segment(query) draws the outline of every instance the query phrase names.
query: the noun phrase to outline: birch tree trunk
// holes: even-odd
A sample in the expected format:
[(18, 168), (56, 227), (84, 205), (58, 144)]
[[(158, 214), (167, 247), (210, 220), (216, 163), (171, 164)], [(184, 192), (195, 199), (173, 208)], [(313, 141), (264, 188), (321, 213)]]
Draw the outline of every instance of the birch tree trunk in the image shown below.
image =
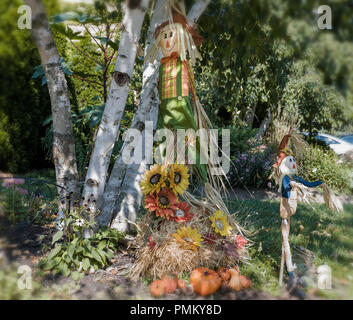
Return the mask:
[(247, 110), (244, 119), (245, 125), (251, 128), (252, 128), (253, 123), (257, 106), (255, 103), (253, 106), (247, 108)]
[(66, 189), (57, 188), (60, 197), (59, 206), (59, 211), (69, 209), (69, 197), (71, 197), (71, 205), (74, 201), (79, 199), (78, 175), (71, 115), (70, 103), (67, 85), (64, 72), (61, 65), (60, 59), (54, 39), (49, 24), (44, 5), (42, 4), (41, 0), (26, 0), (25, 2), (31, 7), (32, 13), (32, 36), (38, 49), (45, 74), (49, 91), (51, 103), (53, 124), (53, 158), (55, 166), (57, 184)]
[[(139, 181), (144, 171), (148, 168), (145, 157), (143, 155), (140, 164), (132, 164), (128, 165), (123, 159), (122, 154), (129, 148), (132, 153), (135, 151), (130, 147), (131, 141), (125, 139), (119, 156), (115, 163), (104, 193), (104, 204), (102, 212), (98, 218), (99, 225), (106, 226), (111, 223), (113, 216), (113, 211), (121, 213), (114, 216), (114, 227), (123, 232), (128, 231), (128, 225), (126, 218), (131, 221), (135, 220), (142, 197), (141, 191), (139, 189)], [(159, 62), (154, 64), (150, 63), (144, 65), (140, 104), (132, 121), (130, 129), (134, 129), (140, 132), (140, 139), (134, 142), (136, 150), (141, 151), (142, 146), (144, 149), (145, 133), (145, 122), (149, 117), (153, 105), (158, 112), (158, 101), (157, 82)], [(145, 49), (145, 56), (153, 44), (155, 27), (161, 22), (162, 18), (161, 14), (162, 12), (161, 8), (165, 4), (165, 0), (157, 0), (154, 9), (150, 25), (147, 34)], [(120, 191), (124, 181), (131, 185), (126, 187), (127, 192), (121, 193)], [(125, 176), (129, 170), (128, 177)]]
[(267, 116), (263, 119), (263, 120), (256, 135), (255, 136), (255, 142), (256, 142), (263, 138), (271, 123), (273, 118), (273, 113), (270, 106)]
[(101, 122), (98, 129), (94, 146), (85, 180), (84, 188), (82, 196), (82, 204), (89, 209), (91, 213), (95, 213), (98, 209), (102, 208), (102, 199), (110, 160), (113, 148), (119, 134), (120, 124), (124, 111), (129, 89), (129, 82), (133, 71), (141, 29), (145, 14), (149, 4), (149, 0), (140, 0), (138, 4), (136, 1), (127, 1), (121, 29), (120, 42), (113, 77)]
[[(136, 147), (131, 147), (131, 142), (127, 139), (124, 143), (121, 153), (114, 165), (104, 196), (104, 208), (99, 219), (100, 225), (109, 225), (110, 221), (112, 227), (124, 232), (129, 232), (129, 221), (135, 222), (140, 207), (142, 196), (139, 184), (143, 174), (148, 167), (148, 163), (151, 163), (152, 150), (148, 153), (151, 148), (144, 148), (144, 143), (149, 139), (153, 139), (153, 137), (146, 139), (146, 132), (145, 127), (146, 121), (153, 121), (155, 130), (159, 103), (157, 86), (160, 58), (153, 64), (145, 65), (143, 76), (143, 85), (141, 95), (141, 103), (132, 122), (132, 128), (140, 130), (141, 133), (139, 142), (135, 143)], [(154, 40), (154, 33), (155, 27), (161, 23), (160, 8), (165, 2), (162, 0), (157, 0), (148, 34), (145, 51), (148, 52)], [(188, 18), (195, 23), (209, 4), (211, 0), (200, 0), (194, 4), (189, 13)], [(139, 159), (141, 145), (142, 147), (142, 161), (139, 163), (126, 164), (123, 158), (124, 153), (128, 151), (132, 153), (136, 153), (135, 158)]]

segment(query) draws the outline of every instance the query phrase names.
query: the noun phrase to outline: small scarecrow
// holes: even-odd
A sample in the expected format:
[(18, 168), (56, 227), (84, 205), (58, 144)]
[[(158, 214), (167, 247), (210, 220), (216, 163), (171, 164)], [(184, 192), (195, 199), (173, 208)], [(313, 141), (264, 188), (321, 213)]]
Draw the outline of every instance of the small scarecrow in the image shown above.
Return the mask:
[(279, 147), (277, 161), (273, 166), (277, 172), (279, 180), (279, 192), (281, 193), (280, 208), (280, 216), (282, 220), (281, 228), (282, 232), (282, 253), (280, 277), (279, 282), (282, 284), (284, 261), (285, 263), (289, 278), (289, 284), (294, 283), (295, 277), (294, 271), (295, 267), (293, 266), (289, 241), (290, 225), (290, 217), (296, 213), (298, 197), (298, 194), (304, 201), (309, 202), (312, 196), (309, 188), (315, 188), (320, 186), (323, 190), (323, 194), (327, 207), (333, 211), (342, 211), (342, 205), (325, 183), (319, 180), (310, 183), (297, 175), (298, 170), (297, 163), (295, 159), (293, 151), (290, 149), (289, 144), (290, 139), (293, 139), (297, 147), (300, 146), (299, 149), (305, 147), (305, 142), (300, 136), (293, 132), (290, 133), (284, 136)]

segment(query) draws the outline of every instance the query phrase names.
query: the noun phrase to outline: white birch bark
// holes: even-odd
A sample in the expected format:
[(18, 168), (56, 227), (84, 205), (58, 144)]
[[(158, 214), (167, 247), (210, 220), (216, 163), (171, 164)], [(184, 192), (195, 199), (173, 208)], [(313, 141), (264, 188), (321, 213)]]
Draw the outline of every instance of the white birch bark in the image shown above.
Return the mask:
[(121, 29), (120, 42), (113, 77), (101, 122), (98, 129), (94, 147), (85, 180), (84, 188), (82, 196), (82, 204), (93, 213), (102, 207), (102, 199), (110, 160), (113, 148), (119, 134), (120, 124), (124, 111), (129, 89), (129, 81), (132, 75), (144, 16), (149, 4), (149, 0), (141, 0), (138, 6), (135, 3), (133, 8), (129, 8), (129, 1), (125, 7), (125, 12)]
[(255, 142), (257, 142), (264, 137), (273, 119), (273, 114), (271, 108), (269, 108), (267, 116), (265, 117), (261, 123), (257, 133), (254, 139)]
[(71, 115), (70, 103), (67, 85), (64, 72), (61, 65), (60, 59), (54, 39), (51, 31), (46, 13), (45, 8), (40, 0), (26, 0), (25, 2), (31, 7), (32, 13), (32, 36), (38, 49), (45, 74), (49, 91), (51, 103), (53, 124), (53, 158), (55, 166), (57, 184), (65, 188), (65, 189), (58, 188), (59, 198), (59, 212), (69, 209), (69, 196), (72, 202), (79, 199), (78, 175)]
[[(99, 220), (100, 225), (107, 225), (112, 221), (110, 226), (124, 232), (129, 232), (129, 221), (135, 222), (140, 207), (142, 196), (139, 184), (143, 174), (148, 167), (146, 159), (150, 158), (152, 154), (145, 154), (140, 164), (133, 164), (127, 165), (123, 160), (122, 155), (125, 149), (129, 147), (129, 141), (126, 141), (123, 146), (121, 154), (115, 163), (104, 196), (104, 208)], [(146, 133), (144, 129), (144, 124), (149, 120), (153, 120), (155, 129), (157, 118), (159, 101), (157, 88), (158, 72), (160, 58), (155, 63), (146, 65), (143, 74), (143, 88), (141, 94), (141, 104), (138, 109), (132, 123), (132, 129), (139, 126), (142, 128), (140, 140), (142, 141), (136, 145), (143, 145)], [(157, 0), (156, 6), (148, 33), (146, 44), (146, 51), (147, 53), (154, 40), (154, 30), (156, 26), (162, 22), (159, 13), (162, 11), (158, 9), (165, 3), (161, 0)], [(188, 18), (195, 23), (209, 4), (210, 0), (200, 0), (195, 3), (191, 9)]]
[[(99, 225), (106, 226), (110, 224), (113, 216), (115, 216), (114, 227), (123, 232), (128, 231), (128, 225), (126, 218), (132, 221), (136, 219), (138, 208), (142, 198), (141, 192), (139, 186), (139, 182), (143, 173), (148, 167), (144, 156), (140, 164), (132, 164), (128, 165), (124, 160), (122, 155), (129, 146), (129, 141), (125, 140), (118, 158), (115, 163), (104, 193), (104, 204), (102, 212), (98, 218)], [(155, 110), (158, 110), (158, 101), (157, 83), (159, 60), (156, 64), (149, 63), (144, 66), (140, 104), (134, 117), (130, 128), (138, 130), (141, 134), (141, 138), (137, 143), (137, 150), (144, 145), (145, 133), (144, 126), (152, 107), (155, 106)], [(154, 33), (155, 27), (162, 22), (161, 9), (166, 0), (157, 0), (155, 6), (150, 25), (147, 34), (145, 50), (145, 55), (150, 49), (154, 41)], [(126, 176), (129, 167), (128, 179), (125, 181), (131, 185), (125, 187), (129, 190), (131, 195), (125, 193), (120, 196), (120, 191)], [(114, 205), (121, 206), (123, 212), (118, 208)], [(121, 214), (114, 215), (113, 211)], [(138, 203), (138, 207), (135, 207), (136, 203)]]

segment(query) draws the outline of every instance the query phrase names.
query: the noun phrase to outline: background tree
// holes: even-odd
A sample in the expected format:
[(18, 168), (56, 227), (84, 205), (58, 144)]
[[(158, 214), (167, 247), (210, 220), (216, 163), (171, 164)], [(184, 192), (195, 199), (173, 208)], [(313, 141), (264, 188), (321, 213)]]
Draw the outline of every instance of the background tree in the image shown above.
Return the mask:
[(68, 209), (68, 199), (71, 195), (71, 201), (79, 200), (79, 192), (77, 168), (74, 137), (72, 128), (71, 107), (65, 76), (53, 36), (50, 30), (49, 25), (44, 6), (40, 0), (26, 0), (26, 2), (31, 8), (32, 29), (31, 30), (34, 41), (38, 49), (48, 86), (52, 109), (53, 129), (53, 158), (55, 166), (57, 184), (61, 187), (58, 188), (59, 198), (59, 208), (63, 211)]

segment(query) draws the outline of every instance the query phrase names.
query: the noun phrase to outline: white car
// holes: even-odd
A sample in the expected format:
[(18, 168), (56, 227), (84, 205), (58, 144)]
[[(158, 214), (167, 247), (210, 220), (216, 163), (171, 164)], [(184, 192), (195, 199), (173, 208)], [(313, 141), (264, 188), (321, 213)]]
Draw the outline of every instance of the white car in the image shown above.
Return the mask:
[[(353, 151), (353, 144), (341, 139), (331, 135), (323, 133), (318, 133), (314, 138), (325, 143), (326, 144), (338, 155), (342, 155), (347, 153), (348, 152)], [(304, 132), (306, 133), (302, 133), (303, 135), (308, 136), (308, 133)]]

